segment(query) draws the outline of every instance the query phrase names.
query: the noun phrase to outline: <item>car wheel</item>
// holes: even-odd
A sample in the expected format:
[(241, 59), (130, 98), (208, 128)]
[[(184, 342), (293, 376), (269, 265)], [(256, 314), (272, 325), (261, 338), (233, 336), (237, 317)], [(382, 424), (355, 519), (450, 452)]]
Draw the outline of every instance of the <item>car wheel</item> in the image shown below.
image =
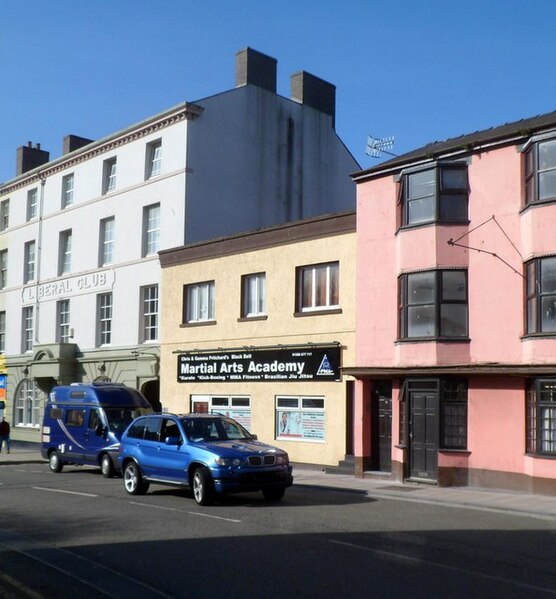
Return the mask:
[(53, 450), (49, 456), (49, 467), (52, 472), (58, 473), (62, 471), (63, 467), (63, 463), (58, 452)]
[(132, 495), (138, 495), (146, 493), (150, 484), (143, 479), (138, 466), (135, 462), (130, 462), (125, 466), (123, 475), (124, 487), (127, 492)]
[(108, 478), (113, 477), (114, 473), (114, 467), (111, 459), (108, 454), (103, 454), (100, 464), (101, 470), (103, 477)]
[(194, 471), (192, 481), (192, 490), (195, 501), (200, 505), (211, 505), (214, 501), (214, 490), (211, 475), (207, 468), (203, 467), (199, 467)]
[(280, 501), (284, 496), (285, 492), (285, 488), (269, 488), (262, 491), (265, 500), (270, 501)]

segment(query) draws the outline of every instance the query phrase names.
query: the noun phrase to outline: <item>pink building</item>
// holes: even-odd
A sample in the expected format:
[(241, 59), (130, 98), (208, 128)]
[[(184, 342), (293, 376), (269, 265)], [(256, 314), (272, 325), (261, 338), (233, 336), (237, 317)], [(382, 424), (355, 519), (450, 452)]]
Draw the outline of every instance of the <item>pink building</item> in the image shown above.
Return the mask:
[(556, 112), (426, 146), (353, 175), (357, 188), (357, 335), (355, 367), (343, 370), (356, 378), (355, 447), (356, 476), (378, 471), (390, 473), (393, 478), (449, 485), (490, 486), (556, 494)]

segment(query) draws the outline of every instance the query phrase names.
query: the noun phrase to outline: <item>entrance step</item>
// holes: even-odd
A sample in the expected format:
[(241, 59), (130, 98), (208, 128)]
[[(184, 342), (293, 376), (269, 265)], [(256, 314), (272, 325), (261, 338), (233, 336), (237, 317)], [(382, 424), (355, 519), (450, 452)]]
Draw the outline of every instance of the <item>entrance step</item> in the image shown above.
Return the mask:
[(355, 460), (354, 456), (346, 455), (344, 460), (341, 460), (338, 464), (338, 466), (325, 466), (325, 473), (330, 474), (337, 474), (353, 476), (355, 475)]

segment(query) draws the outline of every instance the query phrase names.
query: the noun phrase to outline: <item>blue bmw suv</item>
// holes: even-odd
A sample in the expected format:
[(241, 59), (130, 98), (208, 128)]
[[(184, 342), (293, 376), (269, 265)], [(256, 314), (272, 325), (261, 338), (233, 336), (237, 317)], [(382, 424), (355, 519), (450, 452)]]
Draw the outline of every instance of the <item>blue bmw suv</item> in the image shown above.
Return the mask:
[(195, 501), (200, 505), (211, 505), (219, 494), (248, 491), (262, 491), (264, 498), (270, 501), (281, 501), (286, 489), (293, 484), (292, 470), (287, 453), (275, 447), (260, 442), (235, 420), (220, 415), (202, 414), (175, 415), (171, 414), (152, 414), (134, 419), (122, 436), (118, 456), (118, 462), (122, 472), (124, 488), (131, 495), (145, 494), (151, 482), (187, 487), (192, 490)]

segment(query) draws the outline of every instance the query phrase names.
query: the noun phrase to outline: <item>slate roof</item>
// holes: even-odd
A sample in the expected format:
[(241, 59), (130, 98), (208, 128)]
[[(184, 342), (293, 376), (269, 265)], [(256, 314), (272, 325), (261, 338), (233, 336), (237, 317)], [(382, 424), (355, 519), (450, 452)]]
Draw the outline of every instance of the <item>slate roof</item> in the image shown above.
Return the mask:
[(502, 143), (506, 140), (514, 140), (521, 137), (523, 141), (530, 136), (550, 128), (556, 127), (556, 111), (528, 118), (464, 135), (442, 141), (433, 142), (412, 151), (383, 162), (376, 166), (352, 174), (353, 179), (361, 179), (389, 170), (394, 170), (398, 167), (402, 167), (414, 162), (441, 158), (446, 155), (458, 151), (472, 153), (475, 147), (490, 143)]

